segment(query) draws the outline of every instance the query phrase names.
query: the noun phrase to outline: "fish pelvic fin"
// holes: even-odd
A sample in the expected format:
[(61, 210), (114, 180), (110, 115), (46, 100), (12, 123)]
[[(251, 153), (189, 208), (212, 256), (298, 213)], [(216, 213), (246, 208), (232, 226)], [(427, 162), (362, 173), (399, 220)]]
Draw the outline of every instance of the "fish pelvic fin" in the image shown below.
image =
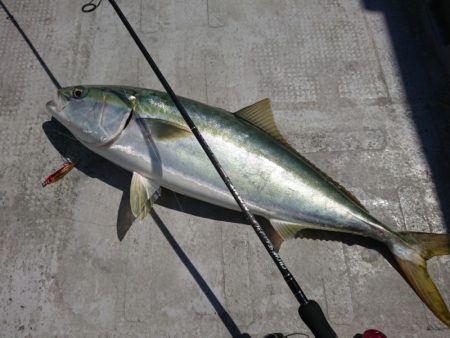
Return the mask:
[(393, 253), (404, 277), (416, 293), (432, 312), (445, 324), (450, 328), (450, 313), (447, 306), (440, 293), (430, 276), (427, 269), (427, 260), (435, 256), (450, 254), (450, 234), (437, 234), (413, 232), (404, 232), (400, 234), (405, 237), (409, 243), (399, 249), (394, 248)]
[(135, 172), (133, 175), (132, 180), (130, 186), (130, 202), (131, 210), (134, 216), (135, 217), (140, 220), (143, 220), (150, 210), (154, 202), (160, 197), (161, 193), (161, 189), (159, 185), (155, 183), (141, 175)]

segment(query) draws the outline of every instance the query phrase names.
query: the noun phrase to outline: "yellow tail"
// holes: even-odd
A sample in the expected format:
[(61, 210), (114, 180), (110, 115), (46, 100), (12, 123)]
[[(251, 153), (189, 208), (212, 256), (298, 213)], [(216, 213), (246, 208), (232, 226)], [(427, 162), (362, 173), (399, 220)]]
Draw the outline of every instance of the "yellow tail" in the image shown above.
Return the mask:
[(450, 255), (450, 234), (437, 234), (414, 232), (405, 232), (401, 234), (408, 239), (409, 244), (408, 250), (398, 252), (396, 253), (394, 249), (394, 255), (405, 278), (420, 298), (439, 319), (450, 328), (450, 313), (439, 291), (429, 275), (427, 269), (427, 265), (426, 261), (432, 257), (442, 255)]

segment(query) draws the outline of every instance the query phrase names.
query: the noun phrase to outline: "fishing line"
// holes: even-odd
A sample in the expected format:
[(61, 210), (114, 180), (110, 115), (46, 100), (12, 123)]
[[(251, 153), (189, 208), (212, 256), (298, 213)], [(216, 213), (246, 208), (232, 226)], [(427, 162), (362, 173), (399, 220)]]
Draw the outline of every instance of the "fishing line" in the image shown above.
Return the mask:
[(17, 29), (34, 54), (54, 85), (57, 89), (61, 89), (62, 88), (60, 84), (55, 77), (40, 55), (31, 42), (14, 17), (9, 11), (2, 1), (0, 0), (0, 4), (7, 15), (7, 19), (11, 21)]
[[(225, 184), (248, 221), (256, 233), (279, 270), (290, 289), (300, 304), (299, 311), (300, 316), (316, 337), (327, 338), (335, 338), (337, 336), (327, 321), (318, 303), (313, 300), (308, 299), (293, 276), (288, 269), (280, 256), (275, 250), (273, 245), (261, 226), (256, 219), (251, 213), (247, 205), (239, 194), (200, 132), (181, 103), (145, 47), (136, 33), (117, 4), (114, 0), (108, 0), (142, 53), (169, 96), (189, 127)], [(95, 0), (92, 0), (81, 8), (83, 12), (91, 12), (98, 8), (102, 0), (95, 4)]]
[[(7, 15), (7, 19), (11, 21), (19, 32), (27, 44), (30, 48), (44, 70), (47, 74), (54, 85), (58, 89), (62, 88), (60, 84), (40, 55), (39, 53), (20, 26), (8, 9), (1, 0), (0, 0), (0, 4), (3, 9)], [(62, 166), (44, 179), (42, 183), (43, 187), (60, 180), (70, 172), (75, 166), (75, 162), (72, 162), (69, 158), (64, 158), (64, 162)], [(57, 131), (58, 134), (62, 134), (67, 137), (73, 139), (74, 138), (65, 133), (61, 133), (60, 131)]]
[(90, 2), (83, 5), (82, 8), (82, 12), (87, 13), (94, 11), (97, 7), (101, 4), (102, 0), (99, 0), (97, 4), (95, 4), (95, 0), (91, 0)]

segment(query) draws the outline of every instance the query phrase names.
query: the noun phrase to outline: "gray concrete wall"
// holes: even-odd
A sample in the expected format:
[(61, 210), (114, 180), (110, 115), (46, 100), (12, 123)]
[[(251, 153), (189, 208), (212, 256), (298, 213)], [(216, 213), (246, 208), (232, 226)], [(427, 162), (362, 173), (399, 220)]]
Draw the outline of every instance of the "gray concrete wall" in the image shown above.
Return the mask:
[[(121, 243), (116, 234), (118, 209), (130, 175), (67, 141), (55, 148), (41, 126), (50, 119), (43, 105), (55, 96), (55, 89), (11, 23), (1, 15), (0, 26), (0, 264), (0, 336), (7, 337), (201, 337), (227, 337), (239, 331), (258, 337), (274, 332), (311, 334), (298, 318), (297, 304), (251, 229), (235, 214), (166, 191), (155, 209), (160, 222), (150, 217), (133, 225)], [(447, 131), (445, 85), (437, 78), (434, 57), (423, 52), (420, 33), (411, 28), (411, 16), (395, 1), (352, 0), (250, 1), (191, 0), (151, 1), (130, 0), (119, 3), (178, 94), (233, 111), (265, 97), (271, 97), (279, 129), (294, 147), (354, 193), (376, 217), (398, 229), (440, 232), (448, 231)], [(450, 338), (450, 331), (435, 318), (372, 243), (339, 235), (320, 235), (318, 239), (304, 238), (285, 243), (280, 252), (310, 298), (319, 301), (340, 337), (348, 337), (374, 326), (392, 337)], [(118, 84), (161, 88), (106, 0), (98, 11), (88, 15), (79, 12), (83, 1), (5, 1), (62, 84)], [(58, 151), (75, 155), (79, 167), (58, 183), (42, 189), (40, 181), (63, 162)], [(431, 260), (432, 274), (449, 304), (449, 258), (444, 257)]]

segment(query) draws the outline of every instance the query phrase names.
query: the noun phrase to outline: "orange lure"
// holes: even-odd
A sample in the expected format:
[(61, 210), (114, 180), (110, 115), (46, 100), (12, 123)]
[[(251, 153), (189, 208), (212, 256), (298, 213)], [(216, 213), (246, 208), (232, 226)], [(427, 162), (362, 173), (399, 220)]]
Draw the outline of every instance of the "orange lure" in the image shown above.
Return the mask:
[(69, 160), (63, 164), (63, 166), (50, 175), (46, 177), (42, 184), (43, 188), (49, 184), (57, 182), (70, 172), (74, 167), (75, 163)]

